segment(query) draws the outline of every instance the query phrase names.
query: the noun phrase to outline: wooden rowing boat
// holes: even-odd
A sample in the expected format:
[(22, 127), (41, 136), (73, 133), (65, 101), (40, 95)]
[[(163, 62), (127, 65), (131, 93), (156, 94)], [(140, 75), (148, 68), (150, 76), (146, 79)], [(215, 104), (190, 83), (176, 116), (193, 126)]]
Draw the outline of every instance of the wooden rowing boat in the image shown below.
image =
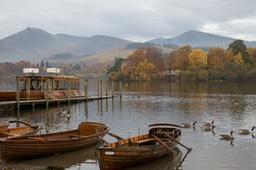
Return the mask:
[(16, 137), (10, 138), (6, 138), (0, 141), (0, 158), (4, 161), (8, 162), (16, 160), (39, 157), (44, 156), (70, 151), (81, 149), (92, 145), (98, 142), (98, 136), (102, 137), (110, 130), (105, 124), (93, 122), (81, 122), (77, 129), (59, 132), (55, 132), (46, 134), (25, 136)]
[[(9, 121), (9, 123), (5, 124), (0, 124), (0, 138), (12, 137), (19, 136), (28, 135), (37, 134), (42, 128), (39, 126), (35, 126), (23, 121), (19, 120), (11, 120), (13, 121)], [(15, 128), (14, 126), (13, 128), (12, 124), (16, 124)]]
[[(166, 155), (170, 152), (171, 158), (174, 158), (177, 154), (176, 150), (177, 144), (180, 144), (179, 139), (180, 141), (181, 133), (180, 125), (163, 123), (158, 124), (153, 124), (149, 125), (150, 129), (148, 134), (138, 136), (125, 139), (123, 139), (117, 135), (109, 133), (112, 136), (116, 137), (119, 141), (108, 144), (104, 139), (99, 137), (103, 144), (97, 147), (97, 157), (100, 165), (100, 169), (105, 170), (123, 169), (134, 165), (151, 161), (157, 159)], [(192, 148), (188, 148), (190, 152)]]

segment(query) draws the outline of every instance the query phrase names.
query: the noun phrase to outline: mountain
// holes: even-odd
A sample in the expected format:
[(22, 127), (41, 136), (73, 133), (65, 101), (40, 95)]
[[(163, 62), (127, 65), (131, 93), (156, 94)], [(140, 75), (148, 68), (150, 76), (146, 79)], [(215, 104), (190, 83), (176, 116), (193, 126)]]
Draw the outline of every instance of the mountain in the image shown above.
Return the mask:
[[(236, 39), (207, 33), (196, 31), (189, 31), (172, 38), (157, 38), (144, 43), (138, 44), (131, 41), (125, 40), (119, 38), (103, 35), (97, 35), (90, 37), (82, 37), (63, 34), (58, 34), (54, 35), (40, 29), (27, 27), (28, 28), (17, 33), (0, 40), (0, 62), (16, 62), (22, 60), (36, 62), (38, 63), (43, 60), (58, 62), (72, 62), (89, 61), (97, 62), (110, 61), (117, 57), (122, 57), (124, 58), (128, 56), (140, 46), (154, 46), (160, 49), (164, 49), (163, 53), (167, 53), (174, 49), (185, 45), (189, 45), (194, 48), (199, 48), (206, 49), (214, 47), (221, 47), (226, 49), (230, 43), (231, 43)], [(256, 41), (243, 41), (247, 47), (252, 47), (256, 48)]]
[(64, 60), (70, 61), (71, 60), (75, 60), (78, 58), (91, 55), (102, 52), (111, 50), (122, 47), (132, 42), (131, 41), (123, 40), (118, 38), (107, 36), (102, 35), (98, 35), (90, 37), (81, 37), (64, 34), (58, 34), (54, 35), (40, 29), (27, 27), (29, 28), (24, 30), (5, 38), (0, 41), (0, 58), (1, 62), (9, 61), (10, 62), (14, 62), (22, 60), (37, 62), (44, 60), (51, 60), (51, 58), (56, 59), (56, 55), (60, 61), (62, 55)]
[[(176, 36), (172, 38), (159, 38), (151, 40), (148, 42), (151, 43), (163, 45), (176, 45), (180, 46), (189, 45), (194, 48), (206, 48), (217, 47), (228, 48), (229, 44), (233, 42), (236, 39), (227, 37), (211, 34), (198, 31), (189, 31), (177, 36)], [(256, 42), (254, 41), (255, 42), (244, 41), (245, 45), (247, 45), (247, 47), (256, 47)]]
[(91, 55), (95, 55), (93, 54), (100, 53), (106, 51), (112, 50), (118, 48), (123, 47), (128, 44), (132, 43), (131, 41), (123, 40), (118, 38), (107, 36), (101, 35), (97, 35), (88, 38), (84, 40), (79, 44), (75, 47), (70, 50), (68, 52), (76, 55), (81, 56), (87, 55), (85, 56)]
[(30, 27), (22, 31), (0, 40), (0, 56), (1, 62), (6, 61), (11, 61), (11, 62), (15, 61), (26, 60), (35, 61), (39, 61), (48, 56), (74, 47), (82, 41), (88, 37), (78, 37), (62, 34), (53, 35), (43, 30)]

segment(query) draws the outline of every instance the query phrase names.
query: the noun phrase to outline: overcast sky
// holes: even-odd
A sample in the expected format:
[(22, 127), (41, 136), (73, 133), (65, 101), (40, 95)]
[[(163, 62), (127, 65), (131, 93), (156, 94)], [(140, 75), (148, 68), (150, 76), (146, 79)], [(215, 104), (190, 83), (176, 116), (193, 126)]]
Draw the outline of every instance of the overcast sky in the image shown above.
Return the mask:
[(195, 30), (236, 38), (247, 40), (256, 40), (256, 0), (0, 0), (0, 40), (6, 37), (30, 27), (42, 29), (52, 34), (63, 33), (79, 36), (108, 35), (134, 41), (145, 41), (160, 37), (168, 38), (176, 36), (190, 30)]

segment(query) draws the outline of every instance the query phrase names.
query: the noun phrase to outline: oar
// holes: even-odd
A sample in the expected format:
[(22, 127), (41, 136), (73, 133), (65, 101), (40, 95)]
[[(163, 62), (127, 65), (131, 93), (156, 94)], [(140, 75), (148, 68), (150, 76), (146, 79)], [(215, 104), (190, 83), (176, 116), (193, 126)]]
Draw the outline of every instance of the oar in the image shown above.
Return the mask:
[(174, 138), (168, 134), (166, 134), (166, 136), (173, 140), (175, 142), (179, 144), (188, 150), (188, 152), (189, 154), (192, 150), (192, 148), (190, 148), (186, 147), (186, 146), (178, 141)]
[(98, 134), (97, 136), (103, 143), (108, 144), (108, 142), (100, 136)]
[(187, 153), (185, 155), (182, 160), (177, 167), (177, 168), (181, 166), (181, 165), (185, 160), (185, 159), (187, 156), (192, 150), (192, 148), (189, 148), (187, 147), (183, 144), (178, 141), (173, 137), (168, 134), (165, 135), (175, 142), (179, 144), (185, 148), (187, 149)]
[(113, 137), (117, 138), (119, 140), (117, 141), (122, 140), (123, 140), (123, 138), (115, 134), (108, 132), (107, 133)]
[(177, 152), (174, 151), (170, 148), (160, 139), (154, 135), (150, 135), (156, 140), (163, 146), (168, 150), (175, 156), (177, 155)]
[(10, 123), (20, 123), (25, 125), (31, 127), (32, 125), (26, 122), (19, 120), (11, 120)]

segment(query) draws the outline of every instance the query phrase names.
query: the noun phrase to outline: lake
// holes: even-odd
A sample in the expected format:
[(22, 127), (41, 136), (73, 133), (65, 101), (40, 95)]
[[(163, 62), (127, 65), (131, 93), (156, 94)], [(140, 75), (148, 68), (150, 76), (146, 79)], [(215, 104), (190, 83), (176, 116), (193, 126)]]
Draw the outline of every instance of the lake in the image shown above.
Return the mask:
[[(60, 105), (59, 107), (51, 106), (48, 111), (41, 107), (37, 107), (34, 113), (31, 108), (22, 109), (20, 115), (20, 119), (39, 125), (47, 125), (47, 130), (51, 132), (77, 128), (77, 125), (82, 121), (93, 121), (102, 122), (108, 125), (113, 133), (117, 134), (125, 138), (149, 132), (147, 124), (163, 122), (180, 124), (184, 122), (191, 123), (198, 121), (194, 128), (182, 129), (182, 134), (181, 143), (193, 149), (178, 169), (189, 170), (207, 169), (208, 170), (251, 170), (255, 169), (256, 153), (255, 155), (256, 134), (243, 135), (238, 133), (240, 128), (251, 129), (256, 123), (256, 89), (254, 84), (244, 83), (245, 84), (227, 83), (129, 83), (122, 86), (122, 96), (100, 101), (92, 101), (88, 103), (83, 103), (71, 104), (70, 106)], [(39, 169), (43, 166), (62, 166), (69, 170), (85, 169), (94, 170), (100, 170), (95, 157), (95, 146), (82, 150), (46, 157), (10, 163), (0, 162), (0, 168), (7, 167), (15, 167), (24, 166), (33, 169)], [(162, 159), (138, 166), (130, 168), (131, 170), (154, 169), (175, 169), (169, 160), (168, 156)], [(215, 127), (214, 133), (201, 130), (202, 122), (214, 120)], [(69, 107), (71, 111), (71, 119), (68, 121), (58, 116), (55, 112)], [(17, 118), (15, 113), (6, 113), (1, 115), (1, 123), (10, 120)], [(220, 134), (229, 134), (232, 129), (234, 132), (234, 141), (230, 141), (220, 140)], [(95, 94), (95, 86), (91, 85), (91, 92), (88, 94)], [(110, 142), (115, 141), (112, 137), (106, 136), (105, 139)], [(182, 152), (181, 158), (186, 151), (182, 146), (178, 146)]]

